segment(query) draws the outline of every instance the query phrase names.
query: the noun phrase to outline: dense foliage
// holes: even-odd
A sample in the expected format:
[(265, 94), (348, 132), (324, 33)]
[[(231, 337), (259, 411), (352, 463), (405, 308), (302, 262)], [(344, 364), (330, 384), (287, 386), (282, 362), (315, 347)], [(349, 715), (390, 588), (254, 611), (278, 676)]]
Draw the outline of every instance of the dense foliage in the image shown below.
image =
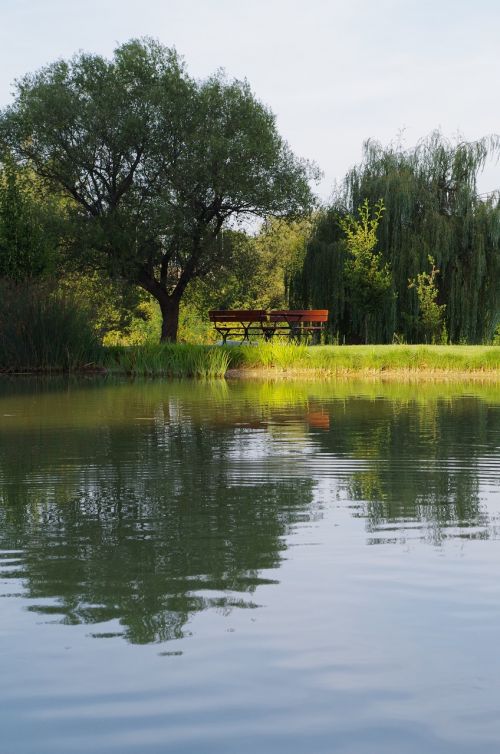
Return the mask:
[(370, 322), (376, 316), (379, 309), (391, 296), (391, 274), (388, 264), (384, 261), (380, 252), (375, 251), (377, 244), (377, 232), (384, 210), (384, 206), (382, 200), (376, 205), (373, 214), (370, 213), (369, 201), (365, 199), (358, 212), (359, 217), (347, 214), (338, 220), (345, 237), (346, 256), (344, 269), (347, 297), (351, 304), (353, 316), (359, 315), (360, 321), (356, 325), (364, 334), (364, 342), (368, 344)]
[(444, 317), (446, 308), (446, 304), (439, 304), (438, 299), (439, 293), (437, 285), (437, 279), (440, 271), (436, 267), (433, 257), (429, 255), (430, 272), (424, 271), (420, 273), (413, 279), (409, 280), (409, 287), (415, 289), (417, 294), (419, 306), (419, 320), (421, 327), (422, 338), (427, 342), (435, 343), (439, 341), (445, 343), (447, 339), (446, 328), (444, 324)]
[[(500, 340), (500, 195), (479, 196), (476, 179), (490, 153), (498, 153), (498, 139), (452, 144), (436, 133), (410, 150), (366, 142), (362, 163), (351, 170), (329, 206), (316, 214), (308, 181), (318, 175), (316, 168), (296, 158), (277, 132), (274, 115), (256, 99), (246, 82), (230, 81), (220, 73), (201, 82), (191, 78), (176, 53), (151, 40), (133, 40), (117, 49), (112, 60), (85, 54), (52, 64), (18, 82), (14, 104), (0, 114), (0, 284), (6, 293), (0, 313), (10, 345), (3, 348), (4, 369), (14, 333), (22, 330), (32, 345), (33, 363), (43, 362), (49, 327), (68, 349), (66, 331), (76, 337), (82, 320), (82, 354), (95, 336), (104, 346), (148, 344), (161, 339), (203, 344), (216, 338), (207, 316), (210, 308), (329, 308), (328, 340), (340, 343), (485, 343)], [(14, 363), (29, 363), (21, 345), (22, 358)]]
[(180, 328), (180, 339), (205, 342), (215, 335), (206, 313), (211, 309), (251, 309), (260, 308), (269, 310), (286, 308), (288, 304), (287, 284), (293, 272), (301, 267), (312, 225), (311, 219), (289, 222), (269, 218), (254, 235), (238, 231), (226, 231), (221, 238), (223, 263), (217, 271), (194, 281), (188, 288), (181, 311)]
[(321, 216), (308, 247), (302, 270), (293, 278), (292, 300), (297, 305), (329, 308), (331, 315), (331, 336), (347, 342), (365, 341), (363, 326), (365, 312), (349, 287), (346, 265), (348, 250), (341, 220), (347, 213), (354, 214), (366, 199), (373, 205), (381, 199), (386, 210), (380, 221), (377, 249), (391, 270), (392, 282), (390, 293), (370, 316), (368, 337), (371, 342), (391, 342), (394, 338), (417, 343), (422, 337), (420, 302), (416, 288), (408, 283), (428, 268), (428, 257), (432, 256), (440, 273), (436, 281), (438, 292), (436, 303), (443, 307), (446, 329), (451, 341), (477, 343), (491, 340), (500, 316), (500, 209), (497, 195), (484, 200), (477, 193), (477, 176), (494, 144), (484, 140), (476, 143), (451, 145), (438, 134), (433, 135), (408, 152), (397, 145), (386, 148), (371, 142), (366, 143), (363, 162), (348, 173), (343, 187), (330, 208)]
[(58, 237), (61, 208), (56, 198), (44, 192), (34, 173), (26, 169), (21, 169), (7, 152), (1, 164), (0, 175), (0, 279), (7, 279), (18, 282), (28, 279), (39, 278), (53, 273), (57, 266)]
[(220, 232), (235, 220), (251, 216), (296, 216), (309, 210), (313, 202), (308, 180), (316, 174), (315, 168), (296, 158), (277, 132), (274, 115), (255, 98), (247, 82), (229, 81), (220, 73), (200, 82), (191, 78), (176, 53), (151, 40), (133, 40), (119, 47), (110, 61), (98, 55), (81, 54), (68, 61), (59, 61), (19, 81), (14, 104), (4, 112), (0, 120), (1, 138), (18, 160), (70, 199), (68, 209), (73, 223), (72, 241), (83, 267), (121, 278), (144, 289), (158, 301), (162, 315), (162, 339), (176, 340), (180, 303), (191, 280), (216, 272), (222, 261)]

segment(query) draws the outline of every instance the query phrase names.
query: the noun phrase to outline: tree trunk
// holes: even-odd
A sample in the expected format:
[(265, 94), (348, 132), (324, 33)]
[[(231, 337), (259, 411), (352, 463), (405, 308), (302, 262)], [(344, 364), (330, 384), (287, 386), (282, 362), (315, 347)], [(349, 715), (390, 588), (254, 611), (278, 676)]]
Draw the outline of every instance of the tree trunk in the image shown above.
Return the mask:
[(180, 299), (176, 297), (165, 295), (166, 296), (159, 301), (162, 317), (162, 325), (160, 342), (170, 342), (175, 343), (177, 339), (179, 317)]
[(175, 343), (177, 339), (179, 316), (179, 311), (181, 298), (186, 286), (178, 286), (170, 296), (163, 285), (145, 271), (142, 271), (138, 278), (135, 282), (155, 298), (160, 307), (162, 318), (162, 322), (160, 342), (170, 342)]

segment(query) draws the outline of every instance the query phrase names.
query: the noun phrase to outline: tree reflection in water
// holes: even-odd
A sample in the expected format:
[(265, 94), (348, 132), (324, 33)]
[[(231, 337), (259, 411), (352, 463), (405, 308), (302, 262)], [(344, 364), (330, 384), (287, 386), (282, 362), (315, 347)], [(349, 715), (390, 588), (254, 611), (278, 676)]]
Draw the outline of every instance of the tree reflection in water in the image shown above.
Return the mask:
[(318, 497), (317, 486), (324, 476), (334, 480), (354, 515), (363, 518), (374, 543), (403, 537), (406, 525), (417, 522), (424, 536), (438, 543), (454, 525), (474, 536), (488, 536), (488, 516), (479, 496), (480, 464), (498, 451), (498, 407), (489, 394), (474, 399), (438, 388), (424, 396), (413, 388), (324, 384), (234, 384), (167, 383), (43, 385), (30, 382), (3, 384), (0, 411), (0, 550), (19, 551), (19, 568), (2, 574), (2, 578), (21, 578), (34, 611), (71, 623), (104, 623), (117, 620), (128, 641), (140, 643), (183, 637), (191, 616), (202, 609), (252, 608), (256, 586), (275, 581), (290, 529), (297, 522), (316, 514), (331, 501)]

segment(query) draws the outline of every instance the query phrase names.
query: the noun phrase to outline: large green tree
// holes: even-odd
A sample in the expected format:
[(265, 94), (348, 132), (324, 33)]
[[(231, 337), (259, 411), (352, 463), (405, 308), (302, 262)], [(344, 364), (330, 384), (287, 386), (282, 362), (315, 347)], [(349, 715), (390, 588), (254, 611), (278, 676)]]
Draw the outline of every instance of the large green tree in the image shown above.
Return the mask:
[(96, 55), (81, 54), (68, 61), (59, 61), (18, 82), (14, 103), (1, 114), (0, 135), (19, 160), (30, 165), (41, 177), (71, 197), (73, 249), (78, 252), (81, 264), (120, 277), (143, 288), (158, 301), (163, 316), (162, 340), (176, 340), (180, 300), (192, 279), (216, 272), (219, 263), (220, 233), (224, 227), (250, 216), (296, 217), (310, 209), (313, 200), (309, 183), (317, 170), (294, 156), (277, 131), (274, 115), (255, 98), (247, 82), (228, 81), (221, 73), (201, 82), (190, 78), (176, 53), (151, 40), (133, 40), (117, 48), (111, 61)]
[(348, 341), (356, 339), (356, 323), (361, 315), (348, 295), (348, 281), (345, 274), (346, 247), (339, 221), (347, 212), (352, 214), (367, 198), (372, 205), (382, 198), (385, 209), (378, 231), (378, 250), (391, 270), (394, 296), (388, 298), (371, 319), (369, 337), (371, 342), (390, 342), (395, 334), (410, 342), (421, 340), (421, 305), (416, 289), (408, 286), (408, 279), (414, 279), (427, 269), (430, 255), (441, 272), (436, 280), (437, 292), (436, 303), (443, 308), (446, 329), (452, 342), (482, 342), (490, 340), (500, 317), (500, 207), (497, 195), (482, 198), (477, 189), (478, 176), (488, 156), (497, 151), (497, 145), (491, 138), (472, 143), (450, 143), (436, 132), (412, 149), (406, 150), (397, 144), (385, 148), (374, 142), (366, 143), (363, 161), (348, 173), (343, 186), (329, 209), (322, 214), (307, 250), (303, 267), (294, 280), (294, 303), (329, 308), (332, 334)]

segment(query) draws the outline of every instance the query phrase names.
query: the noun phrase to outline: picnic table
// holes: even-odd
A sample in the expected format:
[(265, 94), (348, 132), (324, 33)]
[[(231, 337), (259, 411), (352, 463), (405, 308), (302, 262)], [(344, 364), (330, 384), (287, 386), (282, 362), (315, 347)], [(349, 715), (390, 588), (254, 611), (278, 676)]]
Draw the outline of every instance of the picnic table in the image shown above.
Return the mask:
[(210, 310), (209, 317), (215, 329), (221, 335), (224, 345), (231, 334), (241, 338), (241, 342), (249, 342), (251, 334), (261, 335), (267, 341), (271, 340), (276, 334), (288, 336), (294, 339), (300, 340), (307, 335), (319, 335), (327, 323), (328, 317), (328, 310), (275, 310), (268, 312), (264, 310)]
[(274, 328), (273, 334), (281, 334), (288, 335), (298, 340), (302, 339), (304, 335), (312, 335), (319, 334), (325, 326), (328, 320), (328, 310), (277, 310), (269, 312), (270, 327)]
[(241, 337), (242, 342), (250, 340), (250, 333), (253, 332), (263, 333), (263, 325), (267, 320), (268, 315), (266, 310), (213, 310), (209, 312), (210, 321), (214, 324), (215, 330), (220, 334), (225, 345), (229, 335), (235, 335)]

